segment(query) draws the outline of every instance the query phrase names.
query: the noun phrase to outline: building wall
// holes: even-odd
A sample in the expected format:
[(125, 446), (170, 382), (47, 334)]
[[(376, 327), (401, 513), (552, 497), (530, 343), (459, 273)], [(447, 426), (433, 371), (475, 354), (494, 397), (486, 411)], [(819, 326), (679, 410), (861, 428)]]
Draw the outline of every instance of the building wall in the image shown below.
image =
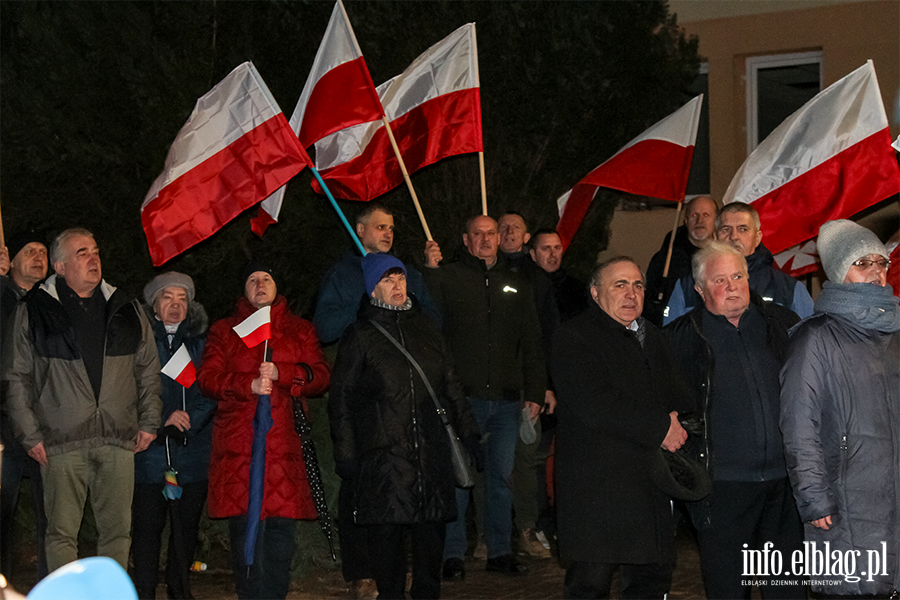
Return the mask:
[[(678, 23), (689, 33), (699, 36), (699, 52), (708, 62), (709, 78), (711, 168), (711, 191), (714, 198), (721, 199), (735, 173), (747, 156), (746, 107), (746, 59), (751, 56), (821, 51), (823, 87), (827, 87), (872, 59), (875, 65), (893, 139), (900, 134), (900, 3), (894, 0), (740, 0), (670, 0), (670, 10), (678, 15)], [(629, 254), (645, 269), (666, 233), (672, 229), (674, 205), (664, 204), (662, 208), (646, 211), (616, 211), (612, 221), (609, 247), (602, 255)], [(896, 236), (900, 220), (900, 203), (885, 201), (853, 218), (876, 233), (884, 241)], [(815, 297), (821, 288), (822, 273), (810, 277), (809, 284)]]
[[(874, 61), (893, 137), (900, 133), (898, 106), (900, 99), (900, 3), (895, 0), (876, 0), (814, 6), (810, 8), (705, 19), (680, 23), (687, 33), (699, 36), (699, 53), (708, 61), (709, 77), (711, 170), (711, 191), (717, 199), (723, 196), (734, 174), (747, 157), (745, 62), (748, 57), (818, 50), (822, 52), (823, 86), (828, 86), (864, 64), (869, 58)], [(735, 2), (719, 2), (715, 5), (733, 5), (736, 11), (755, 3)], [(705, 14), (696, 10), (688, 13), (694, 17)]]

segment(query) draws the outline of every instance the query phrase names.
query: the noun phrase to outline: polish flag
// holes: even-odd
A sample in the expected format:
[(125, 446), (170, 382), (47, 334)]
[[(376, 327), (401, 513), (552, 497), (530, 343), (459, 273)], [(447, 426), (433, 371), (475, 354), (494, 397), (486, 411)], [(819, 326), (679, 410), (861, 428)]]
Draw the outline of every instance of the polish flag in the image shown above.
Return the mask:
[(196, 370), (186, 346), (182, 345), (162, 368), (161, 372), (176, 381), (184, 387), (188, 388), (196, 381)]
[(683, 201), (687, 184), (699, 122), (703, 98), (701, 94), (676, 111), (648, 129), (591, 172), (568, 192), (557, 200), (560, 216), (557, 231), (565, 250), (580, 226), (600, 186), (635, 194), (679, 202)]
[[(293, 131), (298, 135), (301, 145), (306, 148), (329, 134), (356, 125), (382, 119), (384, 111), (342, 2), (338, 0), (335, 6), (304, 88), (290, 121)], [(251, 220), (252, 231), (261, 237), (270, 224), (277, 222), (285, 192), (284, 185), (260, 204), (258, 215)]]
[(253, 348), (262, 342), (271, 338), (271, 319), (270, 314), (271, 310), (271, 306), (265, 306), (256, 311), (235, 327), (232, 328), (242, 340), (248, 348)]
[(153, 184), (142, 205), (141, 216), (153, 264), (158, 266), (210, 236), (244, 210), (266, 197), (311, 163), (270, 92), (252, 63), (246, 62), (236, 68), (209, 92), (198, 100), (190, 117), (176, 137), (168, 153), (163, 171)]
[(723, 203), (738, 202), (751, 203), (759, 213), (766, 245), (774, 254), (817, 236), (820, 225), (830, 220), (846, 218), (900, 191), (900, 171), (890, 135), (887, 119), (872, 60), (821, 92), (776, 128), (750, 155), (735, 175), (723, 199)]
[[(453, 155), (483, 151), (482, 138), (479, 79), (475, 25), (471, 23), (461, 27), (422, 54), (401, 74), (378, 87), (377, 91), (409, 173)], [(403, 175), (382, 122), (371, 122), (338, 131), (316, 142), (316, 166), (334, 196), (350, 200), (368, 201), (391, 190), (403, 182)], [(323, 192), (317, 181), (313, 181), (313, 188), (318, 194)]]
[(795, 278), (799, 276), (817, 271), (820, 267), (820, 263), (817, 251), (816, 240), (812, 239), (800, 244), (791, 247), (773, 256), (776, 265), (780, 270)]

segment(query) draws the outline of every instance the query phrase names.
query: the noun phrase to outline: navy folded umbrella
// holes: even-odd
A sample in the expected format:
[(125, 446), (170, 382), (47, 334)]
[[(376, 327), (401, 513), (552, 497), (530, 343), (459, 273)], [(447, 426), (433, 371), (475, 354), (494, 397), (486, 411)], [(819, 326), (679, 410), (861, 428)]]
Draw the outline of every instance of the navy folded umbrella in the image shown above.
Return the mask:
[(273, 424), (270, 395), (259, 395), (255, 415), (253, 421), (253, 437), (249, 475), (249, 496), (247, 518), (247, 526), (244, 551), (245, 563), (248, 567), (253, 564), (256, 542), (264, 495), (264, 486), (266, 455), (266, 437)]

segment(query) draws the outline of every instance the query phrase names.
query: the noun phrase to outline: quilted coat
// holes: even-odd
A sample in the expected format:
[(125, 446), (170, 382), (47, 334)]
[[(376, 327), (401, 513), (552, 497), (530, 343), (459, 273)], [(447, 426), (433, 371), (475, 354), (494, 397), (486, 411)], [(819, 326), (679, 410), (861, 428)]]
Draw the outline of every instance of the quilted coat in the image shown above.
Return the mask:
[(376, 307), (364, 300), (357, 321), (346, 330), (341, 340), (334, 368), (334, 382), (329, 395), (329, 412), (338, 475), (352, 483), (355, 519), (358, 524), (403, 524), (448, 521), (456, 518), (455, 488), (448, 439), (434, 403), (421, 378), (408, 360), (369, 320), (376, 321), (404, 346), (421, 366), (462, 441), (469, 446), (478, 442), (478, 428), (453, 369), (448, 349), (438, 329), (416, 304), (408, 311), (397, 311)]
[[(801, 323), (793, 332), (788, 358), (782, 371), (781, 418), (789, 473), (801, 518), (805, 523), (806, 541), (815, 543), (818, 550), (824, 550), (826, 541), (833, 553), (858, 551), (856, 575), (868, 570), (868, 551), (877, 552), (883, 560), (878, 576), (867, 575), (851, 582), (841, 576), (813, 575), (812, 580), (831, 580), (838, 585), (812, 585), (813, 591), (846, 595), (888, 595), (900, 586), (900, 400), (900, 332), (886, 333), (862, 328), (836, 315), (818, 314)], [(816, 528), (809, 522), (830, 515), (834, 524), (828, 531)]]
[[(208, 507), (210, 517), (219, 519), (247, 513), (249, 472), (253, 434), (252, 423), (256, 408), (256, 395), (251, 392), (251, 382), (258, 376), (264, 350), (263, 344), (248, 349), (232, 328), (257, 310), (242, 296), (232, 316), (216, 322), (210, 329), (198, 379), (203, 393), (217, 402), (210, 467)], [(271, 395), (273, 425), (266, 438), (265, 492), (260, 519), (274, 516), (298, 519), (313, 519), (316, 515), (307, 481), (300, 440), (294, 429), (292, 397), (318, 396), (328, 388), (330, 371), (311, 323), (291, 313), (283, 296), (278, 295), (271, 307), (271, 339), (267, 342), (279, 374)]]

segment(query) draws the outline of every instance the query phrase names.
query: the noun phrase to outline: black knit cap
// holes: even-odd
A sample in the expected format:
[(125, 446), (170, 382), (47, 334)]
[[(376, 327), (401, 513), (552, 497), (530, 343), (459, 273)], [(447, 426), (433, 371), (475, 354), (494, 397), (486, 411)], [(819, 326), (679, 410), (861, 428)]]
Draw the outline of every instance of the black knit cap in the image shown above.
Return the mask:
[(276, 277), (274, 271), (271, 265), (268, 261), (260, 259), (252, 259), (240, 270), (240, 282), (242, 287), (246, 285), (247, 280), (254, 272), (267, 272), (275, 281)]
[(25, 230), (27, 231), (18, 232), (8, 237), (6, 240), (10, 260), (14, 259), (19, 252), (27, 245), (34, 242), (39, 243), (47, 247), (46, 236), (41, 233), (34, 230)]

